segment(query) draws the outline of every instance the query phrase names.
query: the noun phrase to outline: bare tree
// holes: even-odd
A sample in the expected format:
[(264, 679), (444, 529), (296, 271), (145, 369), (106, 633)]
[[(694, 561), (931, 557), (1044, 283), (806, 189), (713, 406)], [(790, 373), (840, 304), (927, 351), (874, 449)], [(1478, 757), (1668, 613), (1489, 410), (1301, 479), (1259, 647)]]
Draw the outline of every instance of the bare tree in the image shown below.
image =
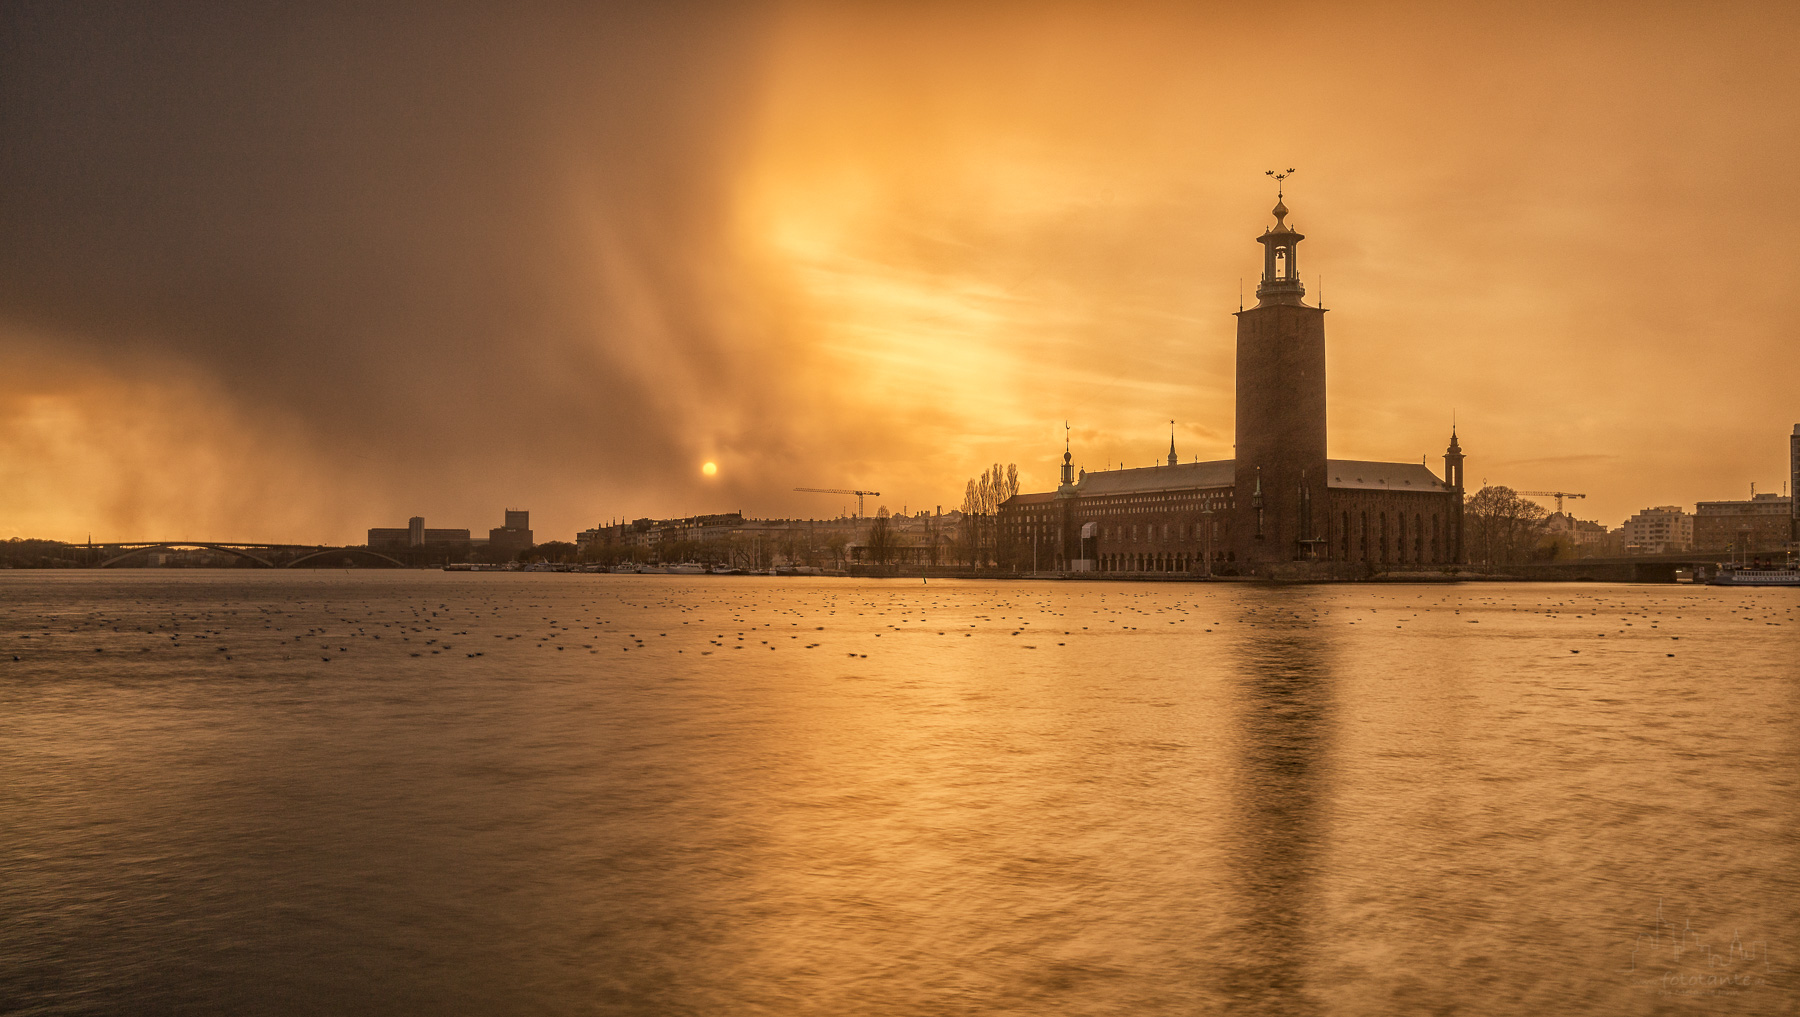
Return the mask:
[(979, 477), (967, 482), (962, 510), (965, 514), (963, 540), (969, 561), (978, 566), (1006, 558), (1009, 549), (1000, 545), (997, 515), (1000, 506), (1019, 491), (1017, 464), (1002, 465), (995, 463)]
[(1544, 529), (1545, 510), (1540, 504), (1518, 496), (1513, 489), (1502, 486), (1488, 486), (1468, 497), (1465, 508), (1465, 522), (1469, 548), (1475, 558), (1485, 565), (1510, 564), (1530, 560), (1537, 548)]
[(883, 506), (878, 509), (877, 514), (871, 525), (866, 538), (866, 547), (871, 561), (878, 565), (887, 565), (892, 558), (896, 542), (888, 510)]

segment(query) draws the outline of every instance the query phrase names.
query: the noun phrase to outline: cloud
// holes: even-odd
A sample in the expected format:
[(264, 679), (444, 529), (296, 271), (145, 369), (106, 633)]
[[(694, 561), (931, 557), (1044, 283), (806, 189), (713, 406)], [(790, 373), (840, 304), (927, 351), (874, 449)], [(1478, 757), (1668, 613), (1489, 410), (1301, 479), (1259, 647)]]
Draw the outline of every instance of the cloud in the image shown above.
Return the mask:
[[(1270, 68), (1268, 15), (1153, 5), (616, 5), (495, 15), (473, 8), (142, 9), (96, 16), (57, 5), (10, 4), (0, 24), (0, 395), (15, 441), (0, 447), (0, 473), (20, 481), (0, 525), (66, 537), (188, 522), (231, 535), (345, 540), (419, 512), (437, 525), (489, 527), (505, 505), (532, 507), (537, 530), (565, 536), (602, 518), (736, 509), (769, 514), (833, 512), (793, 486), (878, 486), (891, 504), (954, 503), (965, 479), (993, 461), (1019, 461), (1027, 486), (1052, 485), (1066, 418), (1085, 464), (1160, 460), (1173, 417), (1183, 458), (1231, 455), (1233, 319), (1241, 278), (1253, 289), (1268, 164), (1301, 166), (1290, 194), (1309, 286), (1329, 292), (1332, 455), (1403, 460), (1440, 452), (1451, 413), (1463, 421), (1471, 473), (1519, 487), (1581, 486), (1608, 518), (1647, 502), (1690, 501), (1780, 477), (1788, 408), (1725, 394), (1794, 367), (1783, 300), (1800, 274), (1800, 255), (1761, 240), (1794, 219), (1794, 197), (1753, 181), (1795, 169), (1796, 57), (1779, 44), (1789, 13), (1645, 10), (1625, 24), (1605, 12), (1298, 7), (1282, 14), (1279, 71)], [(235, 483), (175, 485), (139, 505), (98, 488), (83, 458), (117, 434), (128, 405), (147, 461), (206, 446)], [(312, 487), (288, 486), (303, 461)]]

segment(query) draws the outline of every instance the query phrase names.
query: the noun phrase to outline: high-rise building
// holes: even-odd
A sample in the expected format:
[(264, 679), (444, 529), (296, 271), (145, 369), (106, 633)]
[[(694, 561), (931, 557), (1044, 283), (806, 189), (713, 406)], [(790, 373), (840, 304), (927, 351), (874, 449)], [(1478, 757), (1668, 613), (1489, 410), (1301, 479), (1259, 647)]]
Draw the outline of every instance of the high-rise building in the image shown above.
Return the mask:
[(491, 558), (504, 558), (509, 559), (534, 546), (533, 536), (529, 522), (529, 511), (506, 509), (504, 513), (505, 526), (489, 530), (488, 553)]

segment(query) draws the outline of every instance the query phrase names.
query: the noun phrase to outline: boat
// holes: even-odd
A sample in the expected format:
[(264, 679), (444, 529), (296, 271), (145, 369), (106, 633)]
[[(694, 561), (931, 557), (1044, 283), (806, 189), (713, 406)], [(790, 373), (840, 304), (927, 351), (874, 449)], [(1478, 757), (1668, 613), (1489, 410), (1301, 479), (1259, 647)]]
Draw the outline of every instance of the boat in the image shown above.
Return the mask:
[(1800, 563), (1790, 561), (1786, 563), (1733, 563), (1721, 565), (1716, 573), (1707, 581), (1709, 585), (1728, 586), (1780, 586), (1800, 588)]

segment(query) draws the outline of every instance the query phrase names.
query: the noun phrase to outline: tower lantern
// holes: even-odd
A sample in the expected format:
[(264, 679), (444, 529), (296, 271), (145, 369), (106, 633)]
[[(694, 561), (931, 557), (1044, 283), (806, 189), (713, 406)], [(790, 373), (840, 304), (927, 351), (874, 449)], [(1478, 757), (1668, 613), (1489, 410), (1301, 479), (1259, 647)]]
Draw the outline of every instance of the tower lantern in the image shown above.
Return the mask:
[(1285, 172), (1267, 171), (1278, 181), (1278, 200), (1272, 211), (1277, 220), (1257, 241), (1265, 247), (1265, 265), (1256, 293), (1260, 306), (1275, 304), (1302, 304), (1305, 291), (1300, 279), (1297, 263), (1297, 245), (1305, 237), (1284, 222), (1289, 211), (1283, 200), (1284, 180), (1295, 171), (1291, 168)]

